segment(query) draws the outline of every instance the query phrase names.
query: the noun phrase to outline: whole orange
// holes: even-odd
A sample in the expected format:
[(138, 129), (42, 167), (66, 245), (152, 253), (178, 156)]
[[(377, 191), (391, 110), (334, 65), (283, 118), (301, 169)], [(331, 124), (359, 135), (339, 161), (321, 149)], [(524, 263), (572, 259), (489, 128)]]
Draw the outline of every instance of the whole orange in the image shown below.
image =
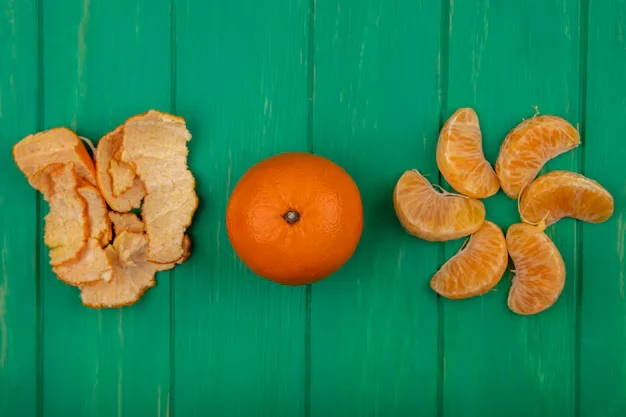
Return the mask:
[(353, 254), (360, 239), (363, 223), (363, 210), (359, 191), (355, 183), (345, 170), (326, 158), (306, 153), (293, 152), (275, 155), (256, 164), (243, 175), (232, 192), (227, 209), (226, 218), (228, 235), (233, 248), (240, 258), (253, 272), (262, 277), (286, 285), (301, 285), (321, 280), (339, 269)]

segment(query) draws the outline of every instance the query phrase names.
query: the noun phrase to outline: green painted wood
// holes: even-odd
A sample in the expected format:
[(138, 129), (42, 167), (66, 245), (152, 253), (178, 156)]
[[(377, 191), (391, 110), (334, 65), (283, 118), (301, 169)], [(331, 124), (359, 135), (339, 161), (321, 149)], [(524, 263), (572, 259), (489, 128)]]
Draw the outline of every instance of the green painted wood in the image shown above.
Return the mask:
[(330, 278), (311, 287), (311, 416), (435, 416), (437, 404), (438, 336), (437, 299), (427, 284), (437, 265), (438, 245), (418, 240), (403, 231), (395, 215), (392, 199), (394, 185), (404, 170), (417, 168), (431, 178), (437, 178), (435, 150), (440, 108), (439, 81), (439, 2), (430, 1), (336, 0), (316, 0), (315, 5), (313, 132), (313, 151), (327, 157), (343, 166), (359, 185), (364, 206), (364, 234), (353, 259)]
[[(141, 1), (137, 0), (76, 0), (72, 1), (44, 1), (43, 8), (44, 123), (46, 128), (61, 125), (72, 127), (80, 134), (95, 140), (133, 114), (155, 108), (168, 111), (171, 103), (170, 78), (170, 5), (168, 0)], [(125, 415), (165, 415), (168, 410), (170, 371), (169, 283), (168, 274), (161, 274), (157, 279), (157, 287), (149, 290), (139, 303), (129, 308), (96, 311), (82, 306), (78, 290), (58, 281), (48, 265), (48, 253), (41, 239), (40, 271), (43, 290), (44, 333), (43, 338), (43, 408), (46, 416), (86, 415), (94, 416)], [(48, 208), (42, 201), (42, 218)]]
[[(578, 266), (576, 225), (573, 220), (564, 220), (547, 231), (561, 251), (567, 268), (566, 286), (557, 303), (545, 313), (529, 317), (518, 316), (509, 311), (506, 304), (512, 273), (506, 273), (497, 288), (482, 297), (459, 301), (444, 300), (443, 305), (444, 336), (443, 341), (444, 371), (443, 416), (479, 416), (488, 415), (535, 416), (572, 415), (575, 407), (575, 350)], [(485, 155), (494, 164), (502, 141), (512, 127), (535, 113), (534, 106), (542, 113), (562, 116), (576, 126), (579, 119), (579, 5), (577, 1), (490, 2), (479, 0), (451, 1), (449, 27), (449, 58), (446, 118), (459, 107), (470, 106), (476, 109), (480, 119)], [(515, 202), (501, 193), (486, 201), (487, 217), (505, 229), (519, 219)], [(573, 151), (549, 163), (547, 169), (578, 169), (579, 151)], [(459, 248), (461, 241), (446, 244), (445, 259), (451, 257)]]
[(582, 239), (584, 243), (582, 254), (582, 283), (580, 393), (580, 416), (589, 417), (599, 416), (614, 417), (626, 415), (626, 287), (626, 170), (624, 166), (626, 151), (621, 127), (626, 121), (626, 44), (624, 34), (626, 27), (626, 2), (622, 0), (612, 0), (601, 3), (590, 0), (588, 38), (586, 116), (584, 126), (586, 141), (584, 149), (584, 174), (600, 182), (615, 198), (615, 212), (610, 220), (600, 225), (585, 224), (582, 228)]
[(37, 246), (36, 195), (12, 160), (12, 146), (20, 138), (37, 130), (39, 114), (38, 107), (38, 33), (37, 26), (38, 12), (34, 3), (1, 0), (0, 5), (0, 415), (35, 415), (38, 405), (38, 329), (37, 263), (35, 252)]
[[(624, 256), (626, 187), (619, 125), (626, 120), (625, 0), (553, 0), (517, 2), (478, 0), (310, 0), (224, 1), (212, 0), (0, 0), (0, 415), (301, 416), (621, 416), (626, 414)], [(403, 233), (392, 209), (392, 188), (404, 169), (418, 168), (434, 182), (438, 180), (434, 154), (439, 126), (459, 106), (475, 106), (481, 119), (486, 155), (493, 163), (506, 132), (535, 110), (563, 116), (581, 129), (583, 147), (550, 163), (546, 170), (571, 168), (603, 183), (615, 197), (616, 211), (611, 220), (598, 226), (565, 220), (548, 230), (565, 258), (568, 276), (565, 291), (553, 309), (534, 317), (517, 317), (505, 307), (511, 276), (508, 272), (496, 289), (483, 297), (464, 301), (439, 300), (427, 285), (436, 268), (459, 248), (460, 241), (443, 245), (424, 242)], [(25, 135), (44, 127), (66, 125), (95, 140), (130, 116), (153, 107), (185, 116), (192, 134), (190, 161), (202, 203), (191, 229), (193, 256), (130, 308), (96, 311), (81, 306), (77, 290), (59, 282), (51, 272), (40, 232), (47, 206), (27, 184), (11, 160), (10, 147)], [(228, 195), (245, 169), (268, 155), (291, 150), (311, 150), (343, 165), (359, 184), (365, 208), (365, 231), (355, 257), (336, 275), (311, 287), (288, 288), (267, 282), (251, 274), (235, 256), (226, 237), (224, 216)], [(505, 227), (518, 220), (515, 202), (500, 194), (486, 201), (488, 218)]]
[(248, 167), (266, 157), (282, 151), (306, 151), (308, 147), (307, 129), (308, 111), (308, 2), (284, 0), (259, 1), (247, 0), (231, 1), (177, 0), (174, 7), (176, 40), (176, 111), (185, 118), (194, 137), (190, 143), (190, 166), (196, 178), (200, 204), (191, 232), (193, 246), (191, 259), (176, 269), (174, 314), (175, 336), (174, 354), (175, 386), (174, 414), (178, 416), (248, 416), (253, 415), (298, 416), (305, 414), (305, 287), (282, 287), (261, 279), (251, 273), (236, 257), (226, 236), (225, 211), (230, 191)]

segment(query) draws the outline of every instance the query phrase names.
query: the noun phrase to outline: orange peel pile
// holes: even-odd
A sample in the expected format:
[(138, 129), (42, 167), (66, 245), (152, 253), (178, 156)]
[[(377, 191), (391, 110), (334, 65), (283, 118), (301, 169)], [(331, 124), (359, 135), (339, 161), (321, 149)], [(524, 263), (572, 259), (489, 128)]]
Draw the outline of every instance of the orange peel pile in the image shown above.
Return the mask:
[[(156, 284), (155, 273), (173, 268), (189, 259), (192, 241), (186, 233), (198, 206), (194, 178), (187, 166), (187, 142), (192, 138), (182, 118), (154, 110), (132, 117), (100, 140), (92, 158), (79, 137), (72, 131), (61, 126), (25, 137), (13, 147), (13, 159), (32, 187), (41, 192), (51, 208), (45, 218), (44, 242), (48, 248), (52, 270), (61, 281), (80, 289), (82, 304), (94, 308), (109, 308), (130, 305), (138, 301), (145, 291)], [(141, 208), (141, 218), (130, 210)]]
[[(470, 108), (460, 108), (448, 119), (440, 131), (436, 154), (436, 161), (441, 174), (458, 194), (436, 191), (427, 179), (416, 170), (405, 172), (397, 182), (394, 192), (394, 207), (402, 227), (409, 233), (424, 240), (442, 242), (469, 236), (467, 243), (437, 271), (430, 281), (431, 288), (441, 296), (452, 299), (468, 298), (483, 295), (496, 286), (504, 273), (510, 256), (515, 267), (515, 275), (512, 281), (507, 303), (510, 310), (521, 315), (537, 314), (550, 308), (557, 301), (564, 287), (566, 268), (558, 249), (545, 232), (547, 227), (566, 217), (592, 223), (600, 223), (610, 219), (614, 210), (613, 196), (598, 183), (580, 174), (567, 171), (555, 171), (536, 177), (548, 161), (580, 145), (580, 137), (576, 129), (562, 117), (548, 115), (536, 115), (520, 123), (512, 129), (503, 141), (494, 170), (485, 158), (482, 149), (482, 136), (476, 112)], [(486, 213), (480, 198), (486, 198), (496, 193), (500, 187), (507, 196), (517, 200), (521, 222), (510, 226), (505, 236), (498, 226), (485, 219)]]

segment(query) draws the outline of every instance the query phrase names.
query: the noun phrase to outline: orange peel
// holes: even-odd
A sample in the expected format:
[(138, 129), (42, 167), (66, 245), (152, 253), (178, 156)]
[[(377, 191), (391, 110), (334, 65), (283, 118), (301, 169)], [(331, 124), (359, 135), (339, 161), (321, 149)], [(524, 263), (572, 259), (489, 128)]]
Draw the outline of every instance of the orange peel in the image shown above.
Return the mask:
[(79, 182), (73, 164), (69, 163), (51, 172), (52, 193), (49, 199), (50, 210), (45, 219), (44, 234), (44, 242), (50, 249), (50, 265), (57, 266), (75, 260), (86, 245), (89, 234), (89, 225), (87, 213), (87, 204), (78, 192)]
[(187, 143), (192, 137), (186, 127), (184, 119), (157, 111), (150, 111), (144, 114), (132, 117), (124, 125), (121, 149), (121, 160), (132, 166), (145, 186), (146, 194), (142, 207), (142, 217), (149, 243), (148, 259), (154, 262), (166, 264), (174, 262), (184, 256), (185, 250), (183, 244), (186, 229), (191, 225), (192, 219), (198, 206), (198, 198), (195, 191), (195, 180), (188, 168), (187, 161), (188, 150)]
[(132, 188), (129, 189), (117, 196), (114, 195), (113, 188), (114, 181), (111, 176), (110, 165), (115, 153), (118, 152), (122, 144), (123, 134), (123, 125), (105, 135), (98, 143), (95, 156), (97, 180), (99, 189), (102, 195), (112, 210), (119, 212), (128, 212), (133, 209), (139, 208), (145, 195), (145, 187), (139, 178), (134, 179)]
[(47, 166), (58, 164), (73, 164), (77, 177), (92, 185), (96, 185), (96, 176), (93, 162), (81, 140), (73, 131), (62, 127), (58, 127), (27, 136), (14, 145), (12, 150), (14, 160), (33, 188), (41, 192), (47, 200), (52, 191), (50, 181), (34, 181), (36, 174), (44, 172)]

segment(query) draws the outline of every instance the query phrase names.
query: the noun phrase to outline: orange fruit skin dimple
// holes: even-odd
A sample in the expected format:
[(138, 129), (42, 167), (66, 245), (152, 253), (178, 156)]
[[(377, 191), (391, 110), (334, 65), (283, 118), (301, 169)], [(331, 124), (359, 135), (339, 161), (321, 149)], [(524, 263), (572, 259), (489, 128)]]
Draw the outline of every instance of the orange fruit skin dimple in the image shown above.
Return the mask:
[(549, 308), (556, 302), (564, 287), (566, 271), (564, 262), (557, 248), (547, 235), (543, 231), (542, 227), (519, 223), (513, 225), (508, 229), (506, 237), (507, 248), (515, 267), (516, 276), (514, 277), (508, 298), (508, 307), (515, 313), (525, 315), (536, 314)]
[(476, 198), (486, 198), (495, 194), (500, 187), (499, 181), (493, 168), (485, 158), (482, 147), (482, 136), (476, 112), (470, 108), (461, 108), (456, 111), (446, 122), (441, 130), (437, 144), (436, 159), (439, 170), (454, 190), (464, 195)]
[(227, 232), (233, 248), (240, 258), (253, 272), (262, 277), (286, 285), (302, 285), (321, 280), (338, 270), (353, 255), (361, 236), (363, 224), (363, 211), (360, 194), (356, 184), (344, 169), (327, 159), (320, 156), (304, 153), (293, 152), (280, 154), (266, 159), (251, 167), (241, 178), (231, 194), (226, 213)]
[(536, 223), (543, 219), (547, 226), (552, 224), (565, 217), (571, 217), (591, 223), (600, 223), (609, 219), (614, 211), (614, 200), (611, 194), (597, 182), (577, 173), (566, 171), (554, 171), (539, 177), (524, 189), (520, 198), (520, 216), (528, 222)]
[(399, 220), (405, 230), (415, 236), (428, 241), (444, 241), (456, 239), (469, 235), (477, 231), (484, 224), (485, 214), (485, 208), (483, 203), (479, 200), (453, 193), (441, 193), (434, 189), (430, 182), (416, 170), (405, 172), (397, 182), (394, 192), (394, 207)]
[(431, 280), (430, 285), (433, 290), (442, 296), (452, 299), (460, 299), (484, 294), (494, 287), (500, 280), (506, 269), (508, 261), (508, 253), (504, 234), (498, 226), (489, 221), (485, 221), (481, 228), (471, 236), (468, 244), (442, 266)]
[(532, 181), (547, 161), (563, 153), (576, 147), (580, 144), (580, 138), (576, 129), (564, 119), (556, 116), (545, 115), (533, 117), (524, 121), (509, 132), (502, 145), (496, 164), (496, 172), (503, 190), (510, 198), (517, 199), (524, 187)]

